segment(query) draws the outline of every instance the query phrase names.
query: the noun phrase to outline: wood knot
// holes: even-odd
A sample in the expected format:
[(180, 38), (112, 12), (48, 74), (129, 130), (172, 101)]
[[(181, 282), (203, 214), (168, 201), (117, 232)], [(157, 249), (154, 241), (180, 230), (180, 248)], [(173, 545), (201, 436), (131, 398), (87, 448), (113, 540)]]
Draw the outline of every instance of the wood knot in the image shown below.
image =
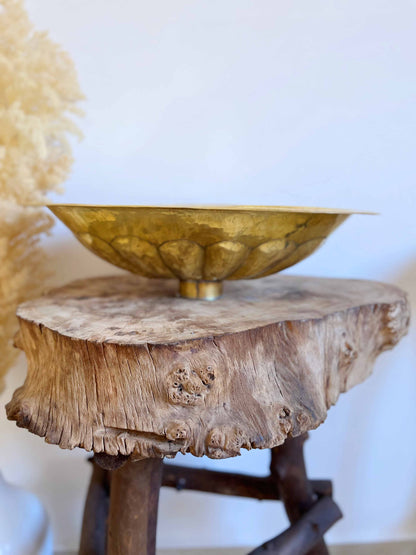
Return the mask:
[(279, 417), (280, 419), (284, 419), (290, 416), (291, 412), (291, 410), (287, 407), (282, 407), (282, 408), (279, 413)]
[(167, 381), (168, 397), (171, 402), (175, 404), (179, 404), (185, 406), (193, 406), (203, 404), (205, 396), (209, 393), (215, 378), (215, 369), (211, 366), (194, 369), (196, 370), (183, 367), (177, 368), (168, 375)]
[(344, 340), (341, 346), (340, 350), (338, 368), (340, 371), (344, 371), (356, 360), (358, 356), (358, 352), (351, 340), (344, 339), (348, 336), (345, 331), (343, 334)]
[(222, 459), (239, 455), (242, 447), (248, 449), (252, 448), (245, 433), (239, 428), (231, 426), (220, 426), (222, 427), (213, 428), (207, 435), (205, 444), (206, 443), (207, 456), (214, 459)]
[(168, 424), (166, 431), (166, 438), (171, 441), (180, 440), (187, 440), (190, 436), (190, 429), (187, 423), (183, 421), (175, 421)]
[(304, 413), (300, 412), (302, 413), (297, 414), (296, 419), (296, 420), (300, 427), (306, 429), (308, 426), (310, 422), (310, 418)]

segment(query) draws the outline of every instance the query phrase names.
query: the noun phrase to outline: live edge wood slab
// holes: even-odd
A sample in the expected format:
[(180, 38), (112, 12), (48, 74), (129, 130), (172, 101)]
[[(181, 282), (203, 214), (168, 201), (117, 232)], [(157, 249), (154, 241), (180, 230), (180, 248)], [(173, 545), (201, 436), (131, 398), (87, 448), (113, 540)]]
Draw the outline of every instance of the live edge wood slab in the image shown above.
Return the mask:
[[(26, 352), (29, 370), (24, 385), (16, 391), (6, 409), (9, 419), (62, 448), (80, 447), (94, 452), (92, 476), (85, 507), (79, 555), (155, 555), (158, 495), (161, 486), (283, 501), (291, 526), (253, 551), (250, 555), (330, 555), (322, 536), (342, 515), (333, 499), (330, 481), (308, 480), (302, 451), (307, 430), (318, 427), (340, 394), (368, 377), (377, 354), (394, 346), (408, 330), (409, 312), (405, 294), (393, 286), (373, 282), (280, 276), (273, 276), (257, 281), (228, 283), (223, 299), (215, 302), (188, 300), (176, 297), (176, 282), (149, 280), (128, 275), (78, 281), (18, 307), (20, 328), (15, 344)], [(162, 457), (173, 457), (179, 452), (220, 459), (238, 455), (241, 449), (271, 448), (270, 475), (262, 478), (198, 469), (188, 469), (162, 463)]]
[(409, 311), (405, 293), (393, 286), (375, 282), (276, 275), (260, 280), (227, 283), (223, 299), (213, 302), (182, 299), (176, 296), (176, 281), (150, 280), (130, 275), (76, 281), (18, 308), (20, 327), (15, 344), (25, 351), (28, 362), (27, 378), (7, 406), (8, 418), (51, 443), (67, 449), (78, 447), (112, 456), (130, 456), (130, 461), (151, 458), (173, 457), (179, 452), (219, 459), (238, 455), (241, 449), (271, 448), (320, 425), (341, 393), (361, 382), (371, 373), (374, 360), (381, 352), (394, 346), (408, 330)]

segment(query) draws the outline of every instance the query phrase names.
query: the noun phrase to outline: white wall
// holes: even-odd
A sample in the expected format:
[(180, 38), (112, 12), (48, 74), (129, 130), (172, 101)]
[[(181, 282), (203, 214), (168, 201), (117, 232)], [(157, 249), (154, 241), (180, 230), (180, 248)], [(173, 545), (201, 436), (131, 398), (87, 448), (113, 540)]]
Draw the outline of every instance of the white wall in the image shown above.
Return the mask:
[[(316, 205), (380, 210), (381, 217), (355, 216), (345, 223), (319, 252), (289, 271), (315, 275), (364, 278), (394, 282), (408, 290), (416, 307), (415, 143), (416, 123), (415, 97), (416, 7), (414, 0), (341, 0), (255, 1), (125, 0), (31, 0), (27, 3), (36, 26), (44, 28), (73, 55), (86, 96), (85, 140), (75, 148), (76, 161), (63, 201), (146, 204), (175, 202)], [(324, 425), (312, 434), (306, 450), (310, 475), (334, 479), (336, 497), (346, 516), (327, 536), (331, 542), (373, 541), (416, 537), (416, 451), (414, 433), (416, 418), (415, 327), (394, 351), (381, 355), (372, 378), (340, 399)], [(2, 417), (0, 424), (0, 467), (9, 480), (28, 487), (42, 498), (53, 520), (57, 548), (76, 548), (89, 471), (84, 451), (65, 452), (20, 429)], [(197, 494), (162, 491), (158, 535), (159, 547), (248, 545), (258, 543), (278, 532), (285, 524), (280, 505)], [(87, 252), (58, 224), (53, 238), (46, 240), (57, 284), (76, 277), (117, 271)], [(221, 462), (181, 457), (179, 463), (255, 473), (266, 472), (268, 453), (251, 451), (239, 458)], [(24, 378), (24, 361), (9, 374), (7, 391), (0, 397), (3, 405)]]

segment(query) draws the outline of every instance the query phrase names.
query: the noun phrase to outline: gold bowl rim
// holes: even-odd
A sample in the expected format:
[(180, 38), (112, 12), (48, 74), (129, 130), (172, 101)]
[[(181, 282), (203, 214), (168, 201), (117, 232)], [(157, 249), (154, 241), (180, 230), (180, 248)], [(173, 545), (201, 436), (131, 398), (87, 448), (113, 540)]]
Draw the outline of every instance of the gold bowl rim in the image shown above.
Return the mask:
[(48, 203), (44, 205), (49, 208), (58, 207), (89, 208), (112, 209), (142, 209), (179, 210), (212, 211), (226, 211), (230, 212), (235, 211), (243, 211), (274, 212), (328, 214), (341, 214), (350, 215), (354, 214), (365, 215), (380, 215), (376, 212), (363, 210), (345, 209), (340, 209), (317, 207), (284, 206), (260, 205), (123, 205), (101, 204), (65, 203)]

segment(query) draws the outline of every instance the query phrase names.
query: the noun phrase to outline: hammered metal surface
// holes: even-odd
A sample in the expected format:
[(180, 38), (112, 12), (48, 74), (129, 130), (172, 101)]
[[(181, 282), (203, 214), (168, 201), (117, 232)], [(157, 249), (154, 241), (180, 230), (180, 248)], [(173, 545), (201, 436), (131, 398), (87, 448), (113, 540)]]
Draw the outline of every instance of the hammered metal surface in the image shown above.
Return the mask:
[(124, 206), (50, 205), (51, 210), (75, 235), (83, 245), (108, 262), (137, 274), (153, 278), (176, 278), (183, 281), (215, 281), (258, 278), (278, 272), (300, 261), (315, 251), (328, 235), (351, 214), (347, 211), (333, 211), (321, 209), (274, 207), (240, 207), (200, 208)]

